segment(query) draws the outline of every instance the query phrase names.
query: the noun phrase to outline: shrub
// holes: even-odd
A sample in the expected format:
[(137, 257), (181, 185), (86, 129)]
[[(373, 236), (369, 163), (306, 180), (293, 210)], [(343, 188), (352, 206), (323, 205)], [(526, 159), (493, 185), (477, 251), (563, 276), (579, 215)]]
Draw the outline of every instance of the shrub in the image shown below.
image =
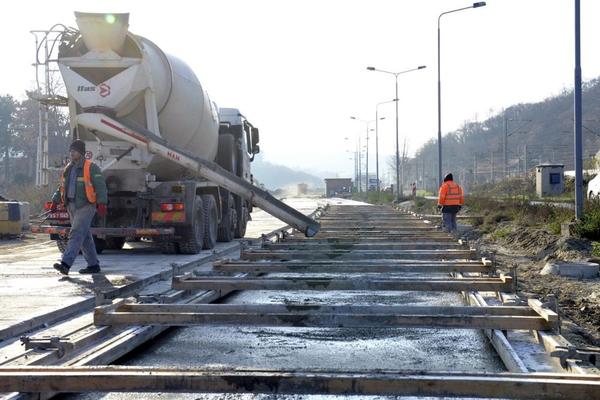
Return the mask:
[(600, 240), (600, 202), (597, 200), (586, 202), (584, 213), (582, 220), (578, 221), (575, 226), (575, 232), (581, 237), (586, 238), (592, 240)]

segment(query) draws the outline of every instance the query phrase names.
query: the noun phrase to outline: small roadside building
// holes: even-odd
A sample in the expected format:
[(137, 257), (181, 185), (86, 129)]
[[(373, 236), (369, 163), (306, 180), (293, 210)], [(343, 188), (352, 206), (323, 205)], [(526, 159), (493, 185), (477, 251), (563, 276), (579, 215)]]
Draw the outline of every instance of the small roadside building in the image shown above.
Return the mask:
[(352, 178), (325, 178), (326, 190), (326, 197), (350, 197), (352, 192)]
[(564, 164), (553, 164), (547, 163), (545, 164), (540, 164), (536, 166), (536, 192), (539, 197), (550, 196), (560, 196), (564, 191)]
[(297, 184), (297, 195), (300, 196), (306, 195), (308, 192), (308, 184), (304, 183), (301, 183)]

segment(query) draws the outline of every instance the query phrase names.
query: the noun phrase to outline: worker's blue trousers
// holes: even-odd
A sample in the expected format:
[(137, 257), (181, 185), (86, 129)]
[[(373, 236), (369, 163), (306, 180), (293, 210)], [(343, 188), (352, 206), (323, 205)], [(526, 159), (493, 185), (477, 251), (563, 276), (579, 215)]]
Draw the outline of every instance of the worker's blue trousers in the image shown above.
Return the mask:
[(448, 232), (453, 233), (457, 232), (457, 221), (456, 217), (457, 213), (443, 213), (442, 212), (444, 229)]
[(71, 267), (80, 251), (81, 250), (87, 262), (88, 266), (92, 266), (99, 265), (96, 249), (90, 229), (97, 208), (92, 203), (76, 209), (74, 202), (68, 204), (67, 208), (69, 213), (71, 224), (71, 228), (67, 248), (62, 257), (62, 261)]

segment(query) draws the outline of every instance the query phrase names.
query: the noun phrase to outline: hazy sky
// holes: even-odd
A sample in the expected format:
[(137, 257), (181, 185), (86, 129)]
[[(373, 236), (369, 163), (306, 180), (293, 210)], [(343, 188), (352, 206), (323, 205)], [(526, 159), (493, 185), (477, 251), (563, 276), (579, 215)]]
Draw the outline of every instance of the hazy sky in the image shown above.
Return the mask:
[[(33, 87), (34, 40), (28, 30), (48, 28), (58, 21), (75, 27), (73, 11), (130, 12), (130, 30), (151, 40), (191, 65), (202, 83), (220, 107), (238, 107), (261, 131), (261, 144), (266, 160), (312, 171), (330, 171), (351, 177), (354, 167), (347, 150), (353, 150), (357, 135), (365, 131), (364, 125), (348, 119), (352, 115), (365, 119), (374, 119), (376, 103), (394, 99), (394, 81), (392, 76), (366, 71), (368, 65), (395, 72), (427, 64), (426, 69), (400, 76), (400, 136), (407, 137), (410, 152), (437, 134), (436, 59), (436, 21), (440, 12), (469, 5), (473, 2), (458, 0), (304, 0), (134, 1), (42, 1), (22, 0), (2, 2), (4, 16), (0, 31), (4, 52), (0, 91), (23, 99), (25, 90)], [(515, 103), (541, 100), (571, 86), (573, 78), (573, 0), (489, 0), (487, 6), (445, 16), (442, 20), (443, 131), (455, 130), (466, 120), (487, 118), (490, 112)], [(600, 0), (582, 0), (582, 59), (584, 80), (600, 76), (600, 24), (595, 23), (600, 13)], [(380, 107), (380, 115), (387, 117), (380, 125), (380, 152), (386, 155), (395, 152), (394, 106), (389, 104)]]

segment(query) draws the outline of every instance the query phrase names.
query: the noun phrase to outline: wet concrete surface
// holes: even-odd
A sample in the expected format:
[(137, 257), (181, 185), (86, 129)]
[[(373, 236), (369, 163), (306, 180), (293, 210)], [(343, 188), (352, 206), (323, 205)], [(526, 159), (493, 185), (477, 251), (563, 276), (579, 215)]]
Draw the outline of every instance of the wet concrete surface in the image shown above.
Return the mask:
[[(306, 369), (327, 368), (342, 371), (367, 371), (376, 369), (403, 370), (494, 372), (504, 372), (505, 368), (486, 338), (481, 332), (476, 330), (391, 328), (381, 329), (334, 329), (255, 327), (191, 327), (171, 329), (151, 343), (122, 360), (119, 364), (133, 366), (155, 366), (189, 368), (211, 367), (228, 368), (238, 367), (280, 369)], [(459, 294), (449, 293), (397, 292), (331, 292), (319, 293), (311, 291), (284, 292), (260, 291), (245, 291), (230, 295), (222, 302), (230, 304), (263, 304), (268, 303), (303, 304), (353, 304), (376, 305), (396, 304), (409, 305), (462, 305)], [(125, 398), (172, 399), (176, 398), (191, 399), (309, 399), (313, 400), (340, 399), (344, 396), (324, 396), (171, 394), (162, 393), (150, 394), (106, 394), (92, 393), (83, 395), (62, 397), (66, 399), (112, 399)], [(399, 397), (353, 396), (352, 399), (390, 399)]]
[[(33, 235), (23, 239), (0, 242), (0, 331), (11, 326), (36, 317), (42, 316), (63, 307), (74, 306), (94, 296), (96, 291), (105, 292), (170, 269), (172, 263), (184, 264), (211, 254), (211, 250), (203, 251), (196, 255), (165, 255), (149, 243), (127, 243), (123, 250), (106, 250), (99, 257), (103, 273), (99, 275), (81, 275), (77, 271), (85, 266), (85, 261), (81, 255), (77, 259), (68, 277), (63, 276), (53, 269), (52, 265), (60, 259), (60, 253), (54, 241), (48, 240), (48, 235)], [(246, 238), (257, 238), (262, 233), (267, 233), (285, 224), (260, 209), (254, 209), (246, 234)], [(303, 213), (309, 214), (319, 206), (321, 200), (314, 198), (289, 198), (286, 202)], [(232, 243), (217, 243), (217, 250), (231, 247)]]

